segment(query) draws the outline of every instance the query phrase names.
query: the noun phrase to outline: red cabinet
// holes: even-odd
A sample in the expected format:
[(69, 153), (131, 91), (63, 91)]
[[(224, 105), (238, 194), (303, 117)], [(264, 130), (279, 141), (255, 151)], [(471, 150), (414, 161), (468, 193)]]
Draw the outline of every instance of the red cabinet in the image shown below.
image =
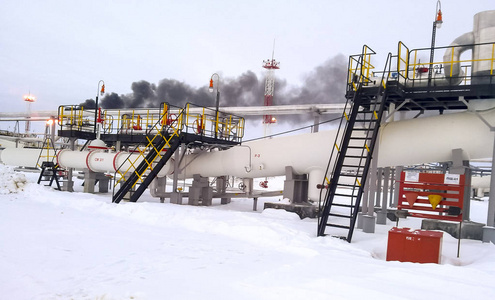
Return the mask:
[(400, 228), (394, 227), (389, 232), (388, 238), (387, 255), (386, 260), (389, 261), (414, 262), (421, 263), (440, 263), (441, 253), (441, 249), (443, 234), (442, 232), (422, 230), (414, 230), (407, 228)]

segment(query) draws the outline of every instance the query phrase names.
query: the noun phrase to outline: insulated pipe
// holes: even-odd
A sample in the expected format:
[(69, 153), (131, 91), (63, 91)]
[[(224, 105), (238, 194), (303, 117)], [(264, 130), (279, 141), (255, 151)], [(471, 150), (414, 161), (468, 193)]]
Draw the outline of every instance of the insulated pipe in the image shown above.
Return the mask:
[[(229, 175), (245, 178), (254, 178), (285, 175), (285, 166), (292, 166), (295, 174), (309, 174), (309, 199), (319, 200), (319, 191), (315, 186), (322, 183), (325, 171), (337, 132), (333, 130), (247, 142), (224, 151), (203, 152), (186, 155), (180, 165), (180, 178), (191, 178), (195, 173), (208, 178)], [(493, 134), (475, 113), (469, 112), (458, 113), (393, 122), (383, 125), (378, 141), (380, 149), (377, 162), (380, 167), (452, 161), (452, 149), (463, 148), (463, 159), (468, 160), (490, 158), (492, 154), (492, 146)], [(84, 152), (64, 150), (59, 154), (59, 165), (81, 169), (88, 168), (100, 172), (114, 172), (113, 160), (121, 161), (128, 153)], [(5, 149), (0, 154), (0, 159), (6, 164), (22, 166), (34, 166), (40, 152), (35, 149)], [(488, 123), (495, 124), (495, 109), (479, 113)], [(171, 174), (173, 163), (168, 162), (161, 173)]]
[[(122, 165), (121, 170), (127, 170), (131, 165), (127, 159), (130, 153), (124, 152), (82, 151), (73, 151), (68, 149), (64, 149), (57, 152), (56, 161), (58, 165), (64, 168), (72, 168), (80, 170), (87, 169), (91, 171), (101, 173), (108, 172), (113, 173)], [(0, 161), (6, 165), (10, 165), (28, 167), (35, 167), (40, 155), (40, 149), (34, 149), (6, 148), (0, 152)], [(172, 164), (166, 164), (157, 175), (161, 177), (171, 174)], [(138, 165), (144, 159), (137, 154), (132, 154), (129, 159), (134, 162), (134, 165)], [(42, 150), (42, 156), (47, 156), (47, 150)], [(52, 149), (48, 155), (53, 157), (54, 153)]]
[[(284, 175), (285, 166), (292, 166), (295, 174), (309, 174), (309, 187), (308, 191), (310, 200), (318, 200), (320, 194), (315, 185), (322, 183), (325, 169), (332, 149), (336, 131), (324, 131), (320, 132), (248, 142), (240, 146), (236, 146), (224, 151), (206, 152), (195, 154), (187, 155), (181, 165), (180, 178), (189, 178), (196, 174), (206, 177), (212, 177), (228, 175), (244, 178), (254, 178)], [(380, 132), (378, 162), (378, 167), (410, 165), (433, 162), (443, 162), (452, 160), (452, 149), (462, 148), (465, 160), (488, 158), (492, 156), (491, 142), (493, 135), (488, 128), (474, 113), (464, 112), (388, 123), (383, 126)], [(495, 109), (480, 114), (491, 124), (495, 124)]]
[[(380, 151), (378, 157), (378, 165), (382, 167), (391, 166), (411, 165), (432, 162), (443, 162), (452, 160), (452, 150), (460, 147), (463, 151), (463, 160), (490, 158), (492, 154), (491, 142), (494, 138), (488, 127), (474, 112), (463, 112), (422, 118), (387, 123), (381, 126), (379, 139)], [(479, 114), (491, 124), (495, 124), (495, 110), (490, 110)]]
[[(57, 157), (57, 162), (60, 166), (66, 168), (87, 169), (94, 172), (115, 172), (119, 167), (122, 172), (129, 169), (132, 165), (130, 161), (136, 166), (142, 162), (143, 157), (138, 154), (131, 154), (130, 157), (128, 152), (119, 152), (87, 151), (74, 151), (65, 149), (58, 152)], [(158, 177), (162, 177), (171, 174), (171, 168), (172, 164), (167, 164), (158, 172)]]
[[(492, 75), (494, 66), (492, 59), (494, 54), (494, 44), (485, 44), (481, 45), (475, 46), (473, 50), (473, 65), (472, 69), (473, 79), (473, 84), (475, 84), (479, 81), (485, 81), (488, 79), (479, 77), (485, 75)], [(474, 16), (474, 23), (473, 30), (474, 44), (493, 43), (495, 40), (495, 10), (491, 10), (489, 11), (484, 11), (479, 13)]]
[[(473, 32), (469, 32), (460, 36), (453, 41), (447, 49), (443, 57), (444, 64), (445, 82), (439, 81), (437, 85), (455, 85), (459, 84), (462, 80), (460, 63), (459, 63), (461, 54), (467, 50), (472, 50), (474, 42), (474, 36)], [(435, 83), (437, 83), (438, 78), (435, 78)], [(449, 79), (453, 79), (452, 83)]]
[(0, 153), (0, 162), (6, 165), (29, 167), (35, 168), (41, 153), (41, 157), (53, 157), (55, 154), (53, 150), (50, 150), (47, 154), (47, 150), (34, 149), (26, 148), (4, 148)]

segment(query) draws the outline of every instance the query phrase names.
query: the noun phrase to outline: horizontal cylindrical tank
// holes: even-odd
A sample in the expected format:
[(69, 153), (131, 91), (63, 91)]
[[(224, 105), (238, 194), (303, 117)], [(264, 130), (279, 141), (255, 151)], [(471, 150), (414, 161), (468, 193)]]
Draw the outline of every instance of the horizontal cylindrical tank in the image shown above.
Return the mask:
[[(72, 168), (80, 170), (88, 169), (90, 171), (103, 173), (105, 172), (114, 173), (119, 167), (122, 172), (128, 169), (131, 165), (130, 161), (137, 166), (144, 158), (137, 154), (133, 154), (129, 155), (129, 152), (109, 152), (94, 150), (96, 151), (74, 151), (66, 149), (58, 151), (56, 157), (53, 150), (28, 149), (24, 148), (6, 148), (0, 152), (0, 161), (6, 165), (10, 165), (28, 167), (35, 167), (43, 161), (54, 161), (60, 166), (64, 168)], [(159, 178), (165, 176), (171, 173), (173, 164), (171, 163), (165, 165), (158, 174)], [(39, 160), (40, 154), (43, 154)]]
[[(207, 177), (214, 177), (228, 175), (244, 178), (255, 178), (285, 175), (285, 166), (292, 166), (293, 171), (298, 174), (309, 174), (309, 199), (318, 201), (319, 191), (315, 186), (323, 182), (326, 168), (334, 144), (336, 131), (332, 130), (248, 142), (223, 151), (202, 152), (186, 155), (181, 163), (180, 178), (190, 178), (195, 174)], [(463, 149), (464, 160), (491, 158), (493, 145), (493, 134), (481, 118), (490, 124), (495, 124), (495, 109), (480, 113), (480, 118), (473, 112), (466, 112), (413, 119), (388, 123), (381, 128), (379, 137), (378, 166), (397, 166), (452, 161), (452, 149)], [(65, 167), (71, 167), (79, 169), (88, 169), (98, 172), (114, 172), (116, 166), (123, 162), (128, 153), (109, 153), (101, 151), (86, 152), (64, 150), (59, 153), (59, 164)], [(0, 158), (5, 164), (25, 166), (34, 166), (40, 152), (34, 149), (6, 149), (0, 153)], [(160, 175), (171, 174), (173, 163), (171, 159), (165, 166)]]
[(4, 148), (0, 153), (0, 162), (1, 162), (7, 165), (27, 167), (31, 167), (33, 168), (37, 167), (38, 158), (39, 158), (41, 153), (42, 158), (50, 160), (55, 158), (55, 152), (52, 150), (46, 150), (27, 148)]
[[(57, 155), (57, 161), (60, 166), (66, 168), (87, 169), (96, 172), (108, 172), (112, 173), (119, 169), (122, 173), (129, 169), (132, 165), (137, 166), (142, 162), (143, 157), (138, 154), (129, 154), (129, 152), (120, 152), (88, 151), (82, 151), (60, 150)], [(171, 173), (171, 166), (174, 164), (166, 164), (160, 171), (158, 175), (160, 178)]]
[[(335, 138), (336, 131), (319, 132), (248, 142), (224, 151), (209, 152), (187, 155), (182, 164), (180, 177), (190, 178), (194, 173), (207, 177), (230, 175), (247, 178), (256, 178), (270, 176), (279, 176), (285, 174), (285, 166), (292, 166), (294, 171), (299, 174), (309, 174), (309, 187), (308, 191), (310, 200), (318, 200), (319, 194), (316, 184), (322, 183), (325, 171)], [(383, 125), (379, 139), (378, 166), (397, 166), (410, 165), (433, 162), (444, 162), (452, 160), (452, 150), (459, 148), (463, 149), (464, 160), (490, 158), (492, 151), (493, 135), (481, 119), (471, 112), (458, 113), (393, 122)], [(495, 124), (495, 109), (481, 114), (490, 124)]]
[[(456, 113), (387, 123), (382, 126), (380, 130), (378, 158), (378, 165), (383, 167), (388, 166), (410, 165), (434, 162), (452, 161), (452, 149), (463, 149), (464, 160), (490, 158), (492, 154), (493, 135), (488, 127), (475, 113), (469, 112)], [(495, 124), (495, 109), (479, 114), (491, 124)]]

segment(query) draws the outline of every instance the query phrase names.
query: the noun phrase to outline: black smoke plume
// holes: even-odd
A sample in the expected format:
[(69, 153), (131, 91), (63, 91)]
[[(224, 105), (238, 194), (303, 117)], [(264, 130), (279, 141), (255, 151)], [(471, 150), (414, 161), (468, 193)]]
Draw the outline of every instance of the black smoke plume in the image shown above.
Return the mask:
[(82, 103), (79, 105), (81, 106), (85, 109), (95, 109), (96, 105), (95, 100), (92, 99), (88, 99), (86, 100)]
[[(304, 78), (303, 83), (300, 87), (289, 87), (285, 80), (276, 80), (275, 85), (274, 105), (305, 104), (323, 104), (344, 102), (347, 61), (343, 55), (337, 55), (317, 67)], [(175, 106), (182, 107), (188, 102), (203, 106), (215, 106), (214, 94), (210, 93), (206, 86), (197, 88), (192, 87), (186, 83), (171, 79), (163, 79), (157, 85), (143, 80), (132, 83), (131, 87), (132, 93), (119, 95), (115, 93), (105, 95), (100, 101), (101, 107), (107, 109), (130, 108), (159, 108), (162, 102), (166, 102)], [(220, 106), (262, 106), (264, 102), (264, 88), (265, 82), (263, 78), (258, 78), (254, 72), (247, 71), (237, 77), (224, 79), (220, 83)], [(290, 122), (302, 122), (306, 117), (292, 116), (284, 120)], [(87, 108), (95, 108), (95, 103), (91, 98), (82, 103)]]

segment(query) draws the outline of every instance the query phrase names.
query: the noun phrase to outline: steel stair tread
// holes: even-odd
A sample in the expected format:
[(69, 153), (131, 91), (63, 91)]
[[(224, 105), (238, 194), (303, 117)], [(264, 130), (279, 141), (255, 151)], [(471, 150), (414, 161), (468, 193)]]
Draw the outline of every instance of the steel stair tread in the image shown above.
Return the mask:
[(335, 213), (330, 213), (327, 215), (334, 217), (349, 219), (353, 218), (352, 217), (351, 215), (347, 215)]
[(351, 208), (355, 208), (355, 205), (345, 204), (337, 203), (333, 203), (332, 206), (342, 207)]
[(339, 228), (346, 229), (350, 229), (350, 226), (337, 224), (329, 223), (327, 223), (326, 226), (334, 227)]

